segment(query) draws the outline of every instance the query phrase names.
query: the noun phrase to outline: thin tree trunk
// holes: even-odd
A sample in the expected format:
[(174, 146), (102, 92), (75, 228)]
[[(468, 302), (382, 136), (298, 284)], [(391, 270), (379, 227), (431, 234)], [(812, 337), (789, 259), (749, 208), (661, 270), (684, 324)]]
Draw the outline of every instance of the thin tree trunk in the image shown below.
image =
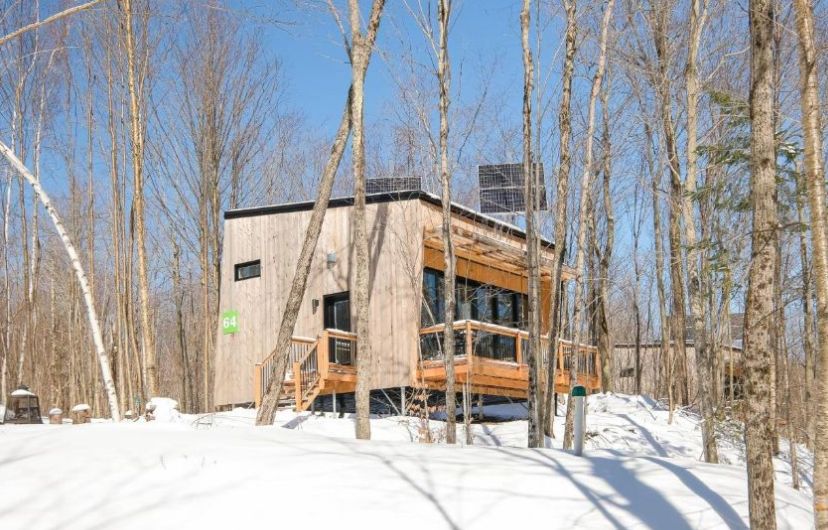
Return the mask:
[[(800, 490), (800, 484), (798, 464), (797, 445), (794, 428), (792, 411), (793, 407), (792, 394), (790, 382), (790, 357), (788, 352), (786, 336), (783, 333), (780, 337), (781, 345), (781, 352), (783, 356), (783, 384), (785, 392), (785, 418), (787, 430), (786, 435), (788, 439), (789, 447), (789, 459), (791, 468), (792, 488)], [(781, 316), (783, 322), (782, 329), (784, 329), (784, 310)]]
[(682, 363), (679, 375), (681, 403), (689, 404), (688, 378), (686, 348), (685, 284), (682, 259), (681, 216), (684, 190), (680, 177), (680, 165), (674, 124), (672, 114), (672, 102), (668, 62), (668, 22), (671, 12), (669, 6), (661, 5), (654, 13), (653, 38), (658, 61), (657, 78), (655, 84), (658, 96), (665, 147), (670, 175), (671, 190), (668, 214), (668, 237), (670, 248), (670, 271), (672, 298), (671, 330), (673, 354), (673, 361)]
[(158, 384), (154, 338), (150, 315), (150, 304), (148, 270), (146, 250), (146, 231), (144, 213), (144, 196), (143, 167), (144, 145), (143, 128), (136, 75), (134, 31), (132, 20), (132, 0), (123, 0), (121, 8), (123, 12), (123, 24), (125, 35), (125, 44), (127, 56), (127, 68), (132, 146), (133, 180), (133, 209), (135, 220), (136, 241), (138, 250), (138, 268), (142, 347), (145, 368), (147, 376), (147, 390), (150, 398), (158, 394)]
[[(590, 94), (587, 123), (584, 167), (581, 180), (581, 195), (579, 207), (579, 225), (577, 243), (575, 280), (575, 293), (573, 315), (574, 337), (570, 359), (570, 389), (577, 384), (577, 354), (581, 340), (584, 297), (582, 285), (586, 262), (586, 235), (593, 177), (593, 140), (595, 123), (595, 108), (599, 93), (606, 63), (606, 54), (609, 28), (614, 4), (614, 0), (608, 0), (605, 6), (601, 30), (600, 47), (597, 68), (594, 75)], [(572, 447), (574, 414), (571, 398), (567, 402), (563, 447), (568, 450)]]
[[(815, 357), (817, 389), (813, 479), (815, 527), (820, 530), (828, 528), (828, 234), (826, 224), (825, 191), (825, 177), (822, 157), (823, 153), (819, 95), (818, 66), (815, 46), (813, 4), (806, 0), (795, 0), (796, 19), (799, 41), (799, 54), (801, 89), (802, 126), (805, 151), (805, 177), (808, 189), (814, 274), (816, 287), (816, 298), (817, 348)], [(772, 5), (766, 8), (772, 14)]]
[(685, 78), (687, 94), (687, 169), (682, 206), (682, 212), (687, 250), (688, 286), (691, 314), (694, 330), (694, 341), (700, 412), (702, 419), (702, 440), (705, 461), (709, 463), (718, 463), (718, 454), (715, 436), (715, 421), (712, 397), (713, 364), (707, 342), (705, 323), (707, 319), (702, 291), (699, 260), (704, 258), (698, 247), (693, 202), (696, 190), (698, 160), (697, 145), (697, 123), (698, 99), (700, 90), (696, 63), (704, 24), (707, 16), (707, 0), (691, 0), (689, 30), (690, 36)]
[(557, 176), (556, 205), (554, 236), (555, 240), (552, 281), (550, 287), (551, 304), (549, 343), (549, 362), (547, 373), (543, 424), (546, 436), (554, 437), (555, 382), (559, 351), (561, 300), (561, 276), (565, 246), (569, 181), (571, 168), (570, 142), (571, 138), (571, 101), (574, 61), (577, 45), (576, 0), (562, 0), (566, 13), (566, 32), (565, 36), (566, 46), (562, 80), (562, 91), (559, 115), (560, 145), (560, 160)]
[(807, 443), (809, 448), (814, 449), (816, 423), (816, 409), (813, 396), (817, 395), (815, 387), (815, 349), (813, 337), (814, 321), (812, 304), (810, 271), (811, 263), (808, 253), (806, 221), (804, 211), (804, 196), (806, 192), (806, 182), (800, 181), (797, 185), (796, 197), (797, 221), (804, 228), (798, 231), (799, 239), (800, 261), (802, 280), (802, 302), (804, 317), (803, 347), (805, 355), (805, 390)]
[(116, 343), (118, 355), (117, 364), (118, 382), (121, 410), (128, 410), (134, 396), (131, 391), (132, 385), (129, 368), (130, 360), (130, 352), (125, 334), (127, 314), (122, 252), (124, 240), (123, 236), (124, 213), (120, 191), (121, 183), (118, 161), (118, 136), (116, 126), (116, 113), (113, 95), (114, 82), (112, 67), (112, 46), (107, 46), (106, 66), (107, 81), (108, 128), (110, 144), (110, 165), (112, 224), (113, 277), (116, 311), (115, 316)]
[(775, 193), (776, 184), (773, 115), (773, 44), (774, 0), (750, 0), (751, 70), (750, 111), (751, 117), (751, 198), (753, 214), (752, 231), (752, 245), (745, 316), (744, 363), (746, 382), (745, 402), (746, 406), (745, 436), (750, 517), (750, 524), (753, 529), (776, 529), (772, 456), (771, 406), (767, 397), (770, 390), (770, 373), (775, 347), (771, 339), (771, 317), (774, 313), (773, 302), (776, 258), (775, 243), (777, 235)]
[[(293, 280), (280, 326), (275, 350), (277, 355), (272, 382), (264, 397), (256, 419), (257, 425), (272, 424), (289, 358), (289, 346), (304, 294), (311, 265), (334, 182), (334, 178), (343, 155), (351, 128), (351, 103), (353, 87), (351, 87), (340, 124), (334, 139), (331, 153), (322, 174), (319, 190), (304, 239)], [(375, 0), (366, 31), (365, 43), (371, 50), (376, 37), (384, 4), (384, 0)], [(358, 73), (364, 78), (368, 65), (369, 54)]]
[(535, 182), (538, 173), (534, 170), (531, 140), (532, 134), (531, 97), (532, 99), (534, 68), (529, 39), (530, 8), (531, 0), (523, 0), (520, 18), (524, 80), (523, 103), (523, 168), (525, 205), (528, 287), (528, 313), (529, 327), (528, 347), (524, 355), (529, 374), (528, 389), (528, 447), (539, 447), (543, 445), (539, 415), (538, 380), (537, 361), (540, 351), (539, 277), (537, 235), (535, 224), (535, 196), (537, 189)]
[(0, 142), (0, 151), (14, 169), (28, 181), (39, 198), (44, 208), (51, 218), (67, 252), (81, 288), (87, 308), (87, 314), (101, 370), (103, 380), (109, 404), (111, 417), (116, 422), (120, 420), (117, 396), (110, 368), (108, 356), (104, 348), (99, 322), (85, 273), (74, 246), (69, 238), (57, 213), (47, 195), (33, 175), (4, 143)]
[[(453, 325), (455, 317), (455, 270), (456, 262), (451, 230), (451, 173), (448, 154), (449, 117), (450, 65), (448, 53), (448, 33), (451, 10), (451, 0), (439, 0), (438, 9), (439, 31), (438, 66), (437, 74), (439, 87), (439, 114), (440, 118), (439, 135), (441, 194), (442, 210), (442, 233), (444, 249), (444, 310), (443, 321), (445, 325), (443, 339), (443, 349), (445, 358), (446, 376), (446, 443), (451, 444), (456, 443), (456, 407), (455, 370), (455, 335)], [(464, 419), (468, 396), (464, 391)]]
[[(372, 42), (364, 37), (361, 31), (361, 18), (358, 0), (349, 0), (351, 37), (352, 93), (351, 101), (352, 157), (354, 185), (353, 242), (356, 256), (355, 287), (357, 351), (356, 416), (356, 439), (371, 439), (370, 418), (370, 400), (371, 378), (374, 371), (374, 361), (370, 341), (369, 314), (370, 294), (369, 243), (367, 230), (366, 209), (364, 135), (364, 74), (372, 52)], [(373, 9), (381, 8), (385, 0), (375, 0)]]
[[(615, 235), (615, 224), (611, 188), (611, 167), (612, 147), (610, 134), (609, 107), (610, 77), (608, 73), (605, 88), (601, 93), (602, 116), (603, 122), (602, 139), (603, 149), (602, 160), (603, 164), (602, 171), (603, 176), (602, 185), (603, 205), (606, 217), (606, 237), (603, 251), (599, 247), (596, 233), (595, 248), (599, 250), (598, 277), (598, 295), (599, 306), (597, 310), (597, 344), (601, 359), (602, 381), (602, 390), (607, 392), (612, 390), (612, 353), (613, 349), (609, 318), (609, 278)], [(636, 291), (634, 298), (634, 315), (636, 319), (636, 341), (639, 341), (639, 311)], [(636, 349), (636, 393), (640, 393), (640, 355)], [(638, 268), (635, 264), (636, 276)]]
[(663, 234), (661, 216), (660, 186), (661, 182), (661, 171), (656, 169), (653, 153), (653, 147), (654, 135), (648, 121), (645, 120), (644, 127), (648, 145), (647, 153), (648, 165), (652, 180), (651, 185), (653, 207), (653, 234), (656, 271), (656, 283), (659, 307), (659, 323), (663, 382), (668, 402), (668, 424), (672, 423), (675, 404), (674, 383), (674, 352), (670, 339), (670, 322), (667, 309), (666, 294), (666, 288), (664, 282), (664, 263)]

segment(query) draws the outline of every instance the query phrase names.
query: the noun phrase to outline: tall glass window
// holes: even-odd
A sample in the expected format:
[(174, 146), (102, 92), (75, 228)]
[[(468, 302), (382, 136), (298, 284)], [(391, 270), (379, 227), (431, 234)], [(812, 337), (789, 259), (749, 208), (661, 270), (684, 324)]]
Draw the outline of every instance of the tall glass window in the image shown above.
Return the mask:
[[(468, 319), (515, 328), (526, 329), (526, 295), (506, 289), (484, 284), (458, 276), (455, 285), (455, 321)], [(423, 301), (421, 320), (423, 328), (444, 322), (444, 276), (441, 271), (426, 268), (423, 275)]]

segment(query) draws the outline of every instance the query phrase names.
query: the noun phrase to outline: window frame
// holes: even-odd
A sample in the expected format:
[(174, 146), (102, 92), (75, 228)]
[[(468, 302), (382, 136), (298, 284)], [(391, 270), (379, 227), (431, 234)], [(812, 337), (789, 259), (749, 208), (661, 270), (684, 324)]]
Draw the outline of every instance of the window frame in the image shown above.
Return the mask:
[[(261, 277), (262, 268), (261, 267), (261, 259), (256, 259), (245, 262), (234, 264), (234, 281), (239, 282)], [(247, 268), (251, 267), (256, 265), (258, 266), (258, 273), (254, 275), (244, 276), (246, 277), (240, 277), (240, 271)]]

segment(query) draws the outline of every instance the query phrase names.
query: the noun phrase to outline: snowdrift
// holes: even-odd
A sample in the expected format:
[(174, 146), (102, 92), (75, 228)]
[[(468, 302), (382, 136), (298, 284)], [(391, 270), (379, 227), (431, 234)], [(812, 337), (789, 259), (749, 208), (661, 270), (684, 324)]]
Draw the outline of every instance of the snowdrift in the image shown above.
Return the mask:
[[(590, 430), (594, 433), (586, 457), (579, 458), (557, 449), (530, 450), (506, 445), (518, 441), (522, 421), (475, 426), (475, 443), (489, 439), (491, 447), (412, 443), (412, 419), (390, 418), (373, 420), (375, 441), (353, 441), (351, 420), (291, 415), (292, 429), (278, 427), (252, 428), (252, 411), (197, 417), (182, 415), (184, 421), (103, 423), (74, 426), (5, 426), (0, 429), (0, 474), (4, 490), (0, 500), (0, 528), (240, 528), (244, 525), (361, 528), (506, 528), (528, 523), (545, 528), (748, 528), (745, 468), (739, 465), (708, 465), (695, 461), (692, 448), (687, 456), (668, 456), (684, 450), (672, 436), (698, 437), (691, 423), (660, 427), (658, 409), (626, 395), (591, 400)], [(810, 497), (779, 482), (776, 490), (779, 528), (811, 527)], [(615, 431), (635, 428), (648, 444), (641, 427), (647, 428), (660, 450)]]

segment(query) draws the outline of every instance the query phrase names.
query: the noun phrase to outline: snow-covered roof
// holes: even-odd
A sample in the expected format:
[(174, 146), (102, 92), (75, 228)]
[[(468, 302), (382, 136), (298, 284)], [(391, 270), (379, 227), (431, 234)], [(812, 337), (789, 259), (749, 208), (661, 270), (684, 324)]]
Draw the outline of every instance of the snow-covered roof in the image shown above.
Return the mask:
[(63, 413), (62, 409), (56, 407), (51, 409), (50, 409), (48, 413), (49, 416), (57, 415), (61, 415)]
[(71, 412), (78, 412), (87, 411), (91, 409), (89, 405), (85, 403), (81, 403), (76, 405), (72, 407)]
[(26, 389), (21, 388), (14, 390), (11, 394), (12, 397), (34, 397), (37, 395)]

